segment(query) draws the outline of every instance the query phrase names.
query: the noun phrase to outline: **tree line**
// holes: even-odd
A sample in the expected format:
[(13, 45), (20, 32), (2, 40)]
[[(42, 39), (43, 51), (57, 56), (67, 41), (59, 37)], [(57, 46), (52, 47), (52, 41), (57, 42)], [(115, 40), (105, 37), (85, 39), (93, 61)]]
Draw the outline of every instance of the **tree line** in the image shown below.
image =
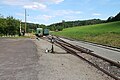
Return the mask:
[[(78, 26), (90, 25), (104, 23), (118, 21), (120, 21), (120, 11), (116, 16), (112, 17), (114, 16), (109, 17), (107, 20), (94, 19), (88, 20), (82, 20), (72, 21), (68, 21), (62, 20), (61, 22), (52, 24), (47, 26), (43, 24), (37, 24), (31, 23), (27, 23), (27, 27), (26, 32), (31, 33), (31, 32), (35, 32), (36, 30), (36, 28), (47, 28), (51, 30), (52, 31), (60, 31), (64, 29), (65, 28), (73, 27)], [(0, 13), (0, 36), (12, 36), (19, 35), (20, 33), (20, 20), (13, 18), (15, 17), (9, 16), (5, 18)], [(21, 30), (24, 31), (25, 29), (25, 22), (21, 22)]]
[(95, 24), (99, 24), (105, 22), (104, 20), (96, 19), (93, 19), (89, 20), (85, 20), (79, 21), (81, 20), (75, 21), (69, 21), (65, 22), (64, 19), (62, 22), (49, 25), (46, 27), (53, 31), (60, 31), (64, 29), (65, 28), (73, 27), (78, 26), (91, 25)]
[(112, 16), (110, 17), (106, 20), (95, 19), (87, 20), (83, 20), (79, 21), (81, 20), (73, 21), (69, 21), (65, 22), (64, 19), (62, 22), (49, 25), (46, 27), (53, 31), (60, 31), (64, 29), (65, 28), (73, 27), (78, 26), (90, 25), (104, 23), (118, 21), (120, 21), (120, 12), (114, 17)]

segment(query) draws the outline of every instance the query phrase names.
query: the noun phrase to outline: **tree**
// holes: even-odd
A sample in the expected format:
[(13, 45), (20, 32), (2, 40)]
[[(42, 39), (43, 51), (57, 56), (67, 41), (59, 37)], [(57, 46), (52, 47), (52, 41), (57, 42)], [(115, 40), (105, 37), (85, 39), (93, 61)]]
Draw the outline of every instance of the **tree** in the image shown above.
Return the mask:
[(12, 16), (8, 16), (10, 17), (7, 17), (6, 22), (7, 20), (7, 26), (6, 33), (7, 31), (6, 35), (11, 35), (11, 36), (15, 35), (19, 33), (19, 20), (14, 19)]
[(120, 21), (120, 12), (114, 17), (114, 21)]
[(120, 21), (120, 12), (114, 17), (112, 17), (112, 16), (107, 19), (107, 23), (108, 22)]
[(113, 16), (110, 16), (107, 20), (107, 22), (111, 22), (113, 18)]
[(7, 25), (6, 23), (6, 19), (2, 17), (0, 17), (0, 34), (1, 36), (5, 34), (5, 29)]

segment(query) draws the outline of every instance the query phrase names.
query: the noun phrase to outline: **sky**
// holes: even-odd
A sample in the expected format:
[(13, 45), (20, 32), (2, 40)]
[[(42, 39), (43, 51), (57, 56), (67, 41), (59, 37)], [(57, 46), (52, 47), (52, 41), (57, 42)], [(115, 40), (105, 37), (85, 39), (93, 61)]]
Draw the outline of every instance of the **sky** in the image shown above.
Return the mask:
[(0, 0), (0, 14), (4, 16), (5, 17), (9, 16), (13, 16), (13, 17), (22, 21), (23, 22), (25, 22), (25, 8), (26, 10), (27, 18), (27, 22), (41, 24), (49, 25), (55, 23), (62, 22), (62, 20), (69, 21), (81, 20), (96, 19), (94, 18), (99, 19), (106, 20), (107, 18), (111, 16), (115, 16), (116, 14), (120, 12), (120, 0)]

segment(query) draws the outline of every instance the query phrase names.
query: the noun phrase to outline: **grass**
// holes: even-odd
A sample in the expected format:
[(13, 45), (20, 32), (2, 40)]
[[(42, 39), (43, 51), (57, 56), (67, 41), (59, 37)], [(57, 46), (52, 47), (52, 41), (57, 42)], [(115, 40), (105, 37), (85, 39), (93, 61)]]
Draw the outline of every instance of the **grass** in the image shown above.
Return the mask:
[(87, 41), (96, 43), (106, 45), (120, 48), (120, 21), (116, 22), (115, 22), (100, 24), (93, 25), (83, 26), (79, 26), (71, 28), (67, 28), (62, 31), (58, 32), (52, 32), (51, 34), (59, 36), (67, 37), (68, 38), (72, 38), (74, 39)]

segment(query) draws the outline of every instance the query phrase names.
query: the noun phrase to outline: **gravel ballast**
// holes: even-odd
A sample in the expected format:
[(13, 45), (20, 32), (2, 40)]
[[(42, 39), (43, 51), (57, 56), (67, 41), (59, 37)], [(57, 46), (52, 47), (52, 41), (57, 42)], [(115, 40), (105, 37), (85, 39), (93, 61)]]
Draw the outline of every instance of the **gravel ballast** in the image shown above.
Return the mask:
[(38, 60), (39, 65), (40, 69), (39, 67), (39, 72), (38, 76), (39, 80), (115, 80), (113, 79), (97, 69), (90, 65), (84, 61), (75, 56), (65, 52), (65, 51), (58, 47), (54, 45), (54, 47), (55, 53), (45, 53), (46, 48), (47, 49), (51, 49), (51, 44), (44, 40), (40, 39), (41, 40), (34, 40), (34, 41), (36, 44), (38, 49), (38, 53), (40, 57), (39, 58), (39, 62)]

